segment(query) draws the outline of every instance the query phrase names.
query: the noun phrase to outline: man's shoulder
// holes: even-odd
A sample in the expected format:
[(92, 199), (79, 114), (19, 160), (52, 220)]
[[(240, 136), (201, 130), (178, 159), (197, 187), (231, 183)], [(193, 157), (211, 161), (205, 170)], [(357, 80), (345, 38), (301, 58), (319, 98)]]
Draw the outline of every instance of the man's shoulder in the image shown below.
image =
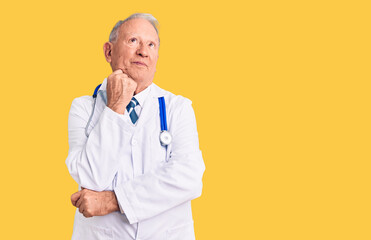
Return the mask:
[(169, 124), (173, 127), (183, 121), (185, 118), (190, 119), (194, 118), (194, 111), (192, 105), (192, 101), (189, 99), (181, 95), (177, 95), (169, 91), (163, 89), (156, 85), (153, 85), (153, 96), (156, 97), (164, 97), (165, 101), (167, 116)]
[(94, 98), (92, 96), (86, 95), (84, 96), (77, 97), (72, 101), (81, 102), (93, 102)]
[(163, 89), (157, 85), (153, 83), (152, 89), (153, 91), (153, 96), (158, 97), (162, 97), (162, 95), (165, 99), (165, 103), (170, 107), (172, 107), (187, 104), (191, 104), (192, 102), (191, 100), (181, 95), (177, 95), (169, 91)]
[(94, 100), (95, 99), (91, 96), (86, 95), (84, 96), (78, 97), (74, 99), (73, 100), (71, 106), (71, 110), (75, 112), (79, 112), (83, 111), (85, 112), (89, 112), (91, 111)]
[(73, 98), (72, 105), (90, 105), (94, 102), (94, 98), (92, 96), (86, 95), (84, 96), (76, 97), (74, 100)]

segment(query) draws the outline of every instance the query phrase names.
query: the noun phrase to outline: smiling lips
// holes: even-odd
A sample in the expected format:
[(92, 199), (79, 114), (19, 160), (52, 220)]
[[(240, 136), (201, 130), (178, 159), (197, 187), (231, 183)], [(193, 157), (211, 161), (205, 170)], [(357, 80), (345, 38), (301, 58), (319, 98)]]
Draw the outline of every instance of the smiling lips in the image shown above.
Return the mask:
[(147, 67), (148, 66), (144, 63), (139, 61), (135, 61), (131, 63), (141, 66)]

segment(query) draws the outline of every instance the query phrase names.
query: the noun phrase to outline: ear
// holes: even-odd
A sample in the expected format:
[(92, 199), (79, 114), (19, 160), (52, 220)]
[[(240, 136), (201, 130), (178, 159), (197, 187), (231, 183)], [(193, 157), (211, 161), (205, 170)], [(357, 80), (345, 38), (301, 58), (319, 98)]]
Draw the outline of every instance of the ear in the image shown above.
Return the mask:
[(111, 63), (111, 53), (113, 46), (114, 45), (110, 42), (106, 42), (103, 46), (104, 54), (107, 62), (110, 63)]

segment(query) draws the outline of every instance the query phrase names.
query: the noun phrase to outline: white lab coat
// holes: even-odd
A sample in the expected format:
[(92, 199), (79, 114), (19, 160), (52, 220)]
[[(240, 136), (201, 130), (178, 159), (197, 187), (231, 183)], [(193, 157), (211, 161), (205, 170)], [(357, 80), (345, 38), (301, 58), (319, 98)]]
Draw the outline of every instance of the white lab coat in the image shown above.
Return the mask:
[[(136, 126), (130, 123), (128, 116), (118, 114), (106, 106), (106, 78), (98, 95), (94, 114), (88, 130), (89, 138), (85, 134), (85, 127), (91, 114), (94, 100), (90, 95), (74, 99), (69, 115), (68, 125), (69, 151), (66, 164), (73, 179), (82, 187), (96, 191), (113, 190), (118, 200), (120, 207), (124, 212), (114, 212), (104, 216), (97, 216), (90, 218), (86, 218), (76, 209), (72, 240), (112, 239), (163, 240), (167, 239), (186, 240), (195, 240), (191, 207), (191, 200), (200, 196), (202, 191), (202, 178), (205, 168), (201, 152), (199, 148), (197, 128), (191, 101), (181, 96), (177, 96), (160, 88), (153, 83), (147, 96)], [(167, 148), (162, 146), (159, 141), (160, 123), (158, 97), (165, 97), (168, 128), (173, 137), (173, 141)]]

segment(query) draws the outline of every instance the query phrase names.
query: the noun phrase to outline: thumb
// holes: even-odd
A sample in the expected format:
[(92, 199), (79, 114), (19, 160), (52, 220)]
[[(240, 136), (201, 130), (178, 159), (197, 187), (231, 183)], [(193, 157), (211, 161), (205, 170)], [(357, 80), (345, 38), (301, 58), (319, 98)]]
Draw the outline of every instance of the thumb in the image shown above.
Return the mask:
[(127, 67), (124, 67), (119, 69), (121, 70), (123, 74), (125, 74), (130, 78), (132, 77), (128, 74), (128, 70)]
[(114, 73), (111, 74), (122, 74), (123, 72), (123, 70), (122, 69), (118, 69), (112, 72)]
[(71, 195), (71, 201), (72, 205), (76, 207), (76, 203), (79, 199), (81, 195), (81, 191), (77, 192)]

